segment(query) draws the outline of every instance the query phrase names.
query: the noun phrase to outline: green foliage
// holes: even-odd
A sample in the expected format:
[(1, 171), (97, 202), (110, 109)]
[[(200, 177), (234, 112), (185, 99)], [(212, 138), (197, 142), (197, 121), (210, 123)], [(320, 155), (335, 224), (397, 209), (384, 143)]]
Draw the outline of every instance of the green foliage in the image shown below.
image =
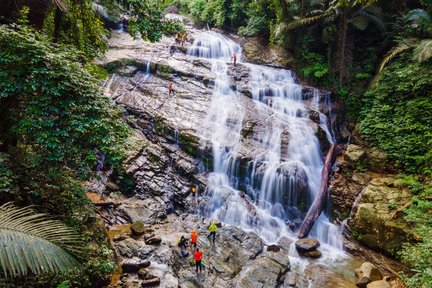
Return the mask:
[(93, 6), (93, 1), (89, 0), (78, 1), (72, 0), (63, 0), (67, 7), (67, 12), (63, 12), (59, 9), (51, 9), (44, 23), (44, 32), (55, 42), (66, 44), (70, 45), (83, 52), (86, 58), (90, 60), (106, 51), (108, 47), (105, 40), (108, 34), (101, 19), (94, 13)]
[(432, 126), (432, 108), (431, 93), (432, 81), (430, 65), (416, 63), (405, 59), (405, 61), (394, 62), (385, 69), (377, 85), (365, 94), (360, 126), (360, 130), (367, 140), (376, 145), (395, 161), (397, 167), (409, 173), (420, 173), (426, 175), (432, 175)]
[(174, 34), (182, 29), (181, 23), (177, 21), (167, 20), (163, 18), (163, 8), (159, 1), (151, 0), (132, 0), (127, 2), (128, 7), (132, 16), (129, 20), (129, 33), (136, 38), (140, 37), (145, 40), (153, 42), (157, 41), (165, 34)]
[(46, 272), (53, 272), (64, 271), (73, 268), (78, 267), (79, 263), (71, 254), (80, 255), (82, 252), (82, 241), (77, 233), (57, 220), (51, 220), (44, 214), (37, 214), (32, 210), (28, 208), (18, 208), (10, 203), (0, 206), (0, 239), (2, 244), (2, 248), (0, 254), (0, 278), (10, 278), (27, 275), (30, 270), (32, 274), (40, 274)]
[(432, 281), (432, 210), (432, 189), (430, 187), (426, 189), (419, 195), (413, 197), (413, 204), (404, 211), (405, 215), (405, 220), (412, 224), (414, 228), (414, 230), (421, 239), (420, 243), (409, 243), (405, 244), (403, 249), (400, 253), (401, 259), (412, 267), (413, 276), (404, 278), (409, 287), (419, 288), (432, 287)]
[(11, 126), (4, 127), (6, 139), (27, 152), (26, 157), (29, 163), (37, 166), (51, 173), (55, 173), (59, 167), (69, 167), (79, 172), (82, 176), (96, 163), (95, 149), (99, 149), (108, 156), (108, 162), (115, 165), (119, 164), (122, 158), (122, 142), (127, 132), (126, 128), (120, 120), (121, 114), (111, 106), (107, 99), (100, 93), (94, 79), (79, 64), (72, 62), (79, 59), (79, 53), (69, 48), (53, 46), (33, 31), (24, 29), (13, 30), (5, 27), (0, 27), (0, 65), (4, 68), (0, 73), (0, 102), (3, 108), (0, 118)]
[(314, 53), (308, 53), (304, 56), (305, 62), (310, 64), (301, 70), (304, 76), (308, 78), (321, 78), (329, 73), (329, 68), (327, 64), (325, 63), (325, 59), (321, 55)]

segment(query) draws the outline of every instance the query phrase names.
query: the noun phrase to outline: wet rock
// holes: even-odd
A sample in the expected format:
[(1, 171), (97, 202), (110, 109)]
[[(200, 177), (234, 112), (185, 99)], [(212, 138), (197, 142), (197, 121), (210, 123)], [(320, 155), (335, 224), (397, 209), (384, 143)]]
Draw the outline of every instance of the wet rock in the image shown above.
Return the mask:
[(301, 286), (299, 287), (316, 288), (353, 288), (355, 284), (353, 283), (351, 279), (347, 279), (343, 277), (337, 276), (334, 272), (330, 271), (327, 267), (321, 264), (317, 264), (315, 265), (310, 265), (303, 271), (304, 275), (307, 275), (308, 285), (306, 286)]
[(285, 250), (289, 251), (290, 247), (290, 246), (294, 241), (291, 239), (285, 236), (283, 236), (278, 240), (277, 244), (279, 247)]
[(272, 244), (274, 245), (270, 245), (267, 247), (267, 251), (275, 252), (279, 252), (281, 249), (278, 245)]
[(162, 239), (158, 237), (152, 237), (148, 239), (144, 242), (148, 245), (159, 245), (162, 241)]
[(313, 251), (306, 252), (303, 254), (306, 258), (307, 257), (315, 259), (320, 258), (322, 256), (322, 252), (321, 252), (317, 250)]
[(136, 236), (139, 236), (145, 233), (145, 227), (143, 222), (141, 221), (136, 221), (131, 225), (131, 229), (132, 233)]
[(305, 239), (300, 239), (295, 242), (295, 244), (296, 248), (299, 253), (304, 253), (316, 250), (320, 245), (319, 241), (317, 239), (311, 238), (303, 238)]
[(122, 267), (122, 271), (128, 273), (134, 273), (138, 272), (141, 268), (146, 268), (150, 266), (150, 261), (134, 260), (128, 260), (124, 262), (123, 262), (121, 266)]
[(152, 278), (154, 279), (150, 279), (142, 281), (141, 286), (142, 287), (152, 287), (159, 286), (161, 282), (160, 278)]
[(246, 269), (245, 272), (240, 274), (238, 278), (235, 282), (235, 287), (249, 287), (253, 288), (270, 287), (277, 287), (278, 283), (281, 282), (281, 276), (287, 271), (287, 267), (284, 267), (278, 263), (268, 258), (260, 258), (253, 262), (251, 266)]
[(143, 245), (143, 243), (132, 238), (129, 238), (122, 241), (116, 243), (114, 246), (119, 255), (125, 257), (129, 258), (139, 256), (139, 253)]
[(113, 241), (116, 242), (122, 241), (130, 237), (126, 236), (127, 235), (116, 235), (113, 237)]
[(382, 279), (382, 275), (381, 273), (375, 265), (369, 262), (364, 262), (359, 268), (355, 270), (356, 281), (356, 285), (361, 288), (365, 288), (368, 284), (374, 281), (380, 280)]
[(391, 288), (390, 284), (386, 281), (384, 280), (380, 280), (378, 281), (374, 281), (368, 284), (367, 284), (366, 288)]
[(137, 274), (138, 274), (138, 278), (141, 279), (145, 280), (149, 279), (154, 278), (153, 276), (149, 274), (148, 270), (145, 268), (140, 268)]

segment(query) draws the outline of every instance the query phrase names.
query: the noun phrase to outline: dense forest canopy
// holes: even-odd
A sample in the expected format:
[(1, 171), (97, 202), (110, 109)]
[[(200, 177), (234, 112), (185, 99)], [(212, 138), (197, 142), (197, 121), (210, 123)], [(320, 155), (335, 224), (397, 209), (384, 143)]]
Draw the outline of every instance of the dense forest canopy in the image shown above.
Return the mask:
[(183, 28), (179, 22), (164, 19), (164, 9), (169, 7), (191, 17), (197, 25), (221, 28), (245, 37), (254, 37), (266, 45), (281, 47), (294, 55), (292, 66), (302, 80), (332, 91), (343, 99), (346, 108), (345, 121), (370, 144), (384, 150), (396, 170), (415, 194), (411, 205), (405, 212), (405, 217), (416, 229), (421, 241), (409, 244), (400, 253), (401, 259), (413, 267), (414, 272), (404, 276), (410, 287), (427, 287), (432, 284), (432, 203), (432, 62), (432, 1), (326, 0), (178, 0), (170, 1), (136, 0), (127, 1), (117, 0), (2, 0), (0, 4), (0, 128), (0, 203), (14, 201), (18, 206), (37, 205), (38, 210), (57, 217), (81, 234), (88, 253), (81, 260), (83, 269), (52, 277), (46, 276), (18, 279), (15, 284), (31, 282), (37, 287), (54, 286), (65, 280), (77, 287), (97, 286), (105, 283), (113, 269), (112, 254), (98, 225), (80, 182), (94, 175), (98, 152), (106, 156), (106, 165), (115, 171), (120, 186), (131, 186), (121, 167), (129, 130), (122, 120), (122, 114), (100, 91), (99, 82), (108, 72), (92, 62), (106, 51), (110, 28), (126, 16), (131, 36), (157, 42), (163, 35), (172, 35)]

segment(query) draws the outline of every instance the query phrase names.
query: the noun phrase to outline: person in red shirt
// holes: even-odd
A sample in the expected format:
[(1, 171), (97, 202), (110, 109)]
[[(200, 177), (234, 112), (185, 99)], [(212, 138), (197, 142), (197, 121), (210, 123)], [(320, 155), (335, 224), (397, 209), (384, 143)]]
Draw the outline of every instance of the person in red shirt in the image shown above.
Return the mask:
[(233, 63), (236, 68), (236, 66), (237, 56), (235, 52), (233, 55)]
[(191, 235), (191, 246), (194, 246), (196, 249), (197, 245), (197, 237), (198, 237), (197, 233), (195, 229), (193, 229)]
[(168, 87), (169, 89), (169, 95), (171, 95), (171, 92), (174, 96), (173, 84), (174, 83), (170, 82)]
[(203, 252), (201, 251), (197, 248), (195, 253), (194, 254), (195, 264), (196, 266), (195, 271), (198, 272), (198, 268), (201, 273), (202, 269), (202, 264), (201, 264)]

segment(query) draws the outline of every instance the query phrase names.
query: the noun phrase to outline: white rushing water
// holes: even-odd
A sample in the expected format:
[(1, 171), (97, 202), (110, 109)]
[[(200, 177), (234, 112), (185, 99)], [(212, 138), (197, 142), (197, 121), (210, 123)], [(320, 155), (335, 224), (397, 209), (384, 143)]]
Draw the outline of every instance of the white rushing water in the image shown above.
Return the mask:
[[(289, 226), (301, 220), (301, 215), (305, 213), (319, 190), (323, 165), (321, 147), (313, 129), (310, 124), (310, 117), (305, 102), (302, 98), (302, 86), (294, 82), (295, 78), (291, 71), (244, 63), (250, 70), (248, 85), (260, 119), (271, 118), (266, 128), (255, 135), (263, 152), (250, 161), (250, 168), (242, 180), (238, 177), (238, 152), (242, 139), (241, 131), (246, 113), (243, 103), (245, 97), (234, 90), (227, 72), (231, 67), (231, 57), (235, 52), (241, 60), (241, 49), (238, 44), (218, 33), (207, 31), (195, 38), (193, 46), (187, 50), (189, 55), (206, 59), (212, 63), (212, 71), (216, 76), (212, 98), (207, 117), (200, 132), (203, 143), (210, 140), (213, 154), (213, 168), (209, 176), (206, 194), (208, 199), (203, 212), (206, 216), (256, 232), (268, 242), (275, 242), (282, 236), (296, 238)], [(321, 261), (343, 255), (341, 234), (338, 228), (329, 221), (328, 217), (322, 214), (316, 222), (310, 235), (320, 240), (324, 252), (330, 252)], [(323, 113), (319, 113), (320, 125), (326, 134), (330, 143), (335, 141), (328, 119)], [(328, 100), (322, 101), (317, 89), (314, 93), (311, 105), (317, 109), (319, 105), (329, 105)], [(246, 182), (246, 194), (238, 190), (240, 181)], [(298, 257), (294, 249), (291, 254)]]

